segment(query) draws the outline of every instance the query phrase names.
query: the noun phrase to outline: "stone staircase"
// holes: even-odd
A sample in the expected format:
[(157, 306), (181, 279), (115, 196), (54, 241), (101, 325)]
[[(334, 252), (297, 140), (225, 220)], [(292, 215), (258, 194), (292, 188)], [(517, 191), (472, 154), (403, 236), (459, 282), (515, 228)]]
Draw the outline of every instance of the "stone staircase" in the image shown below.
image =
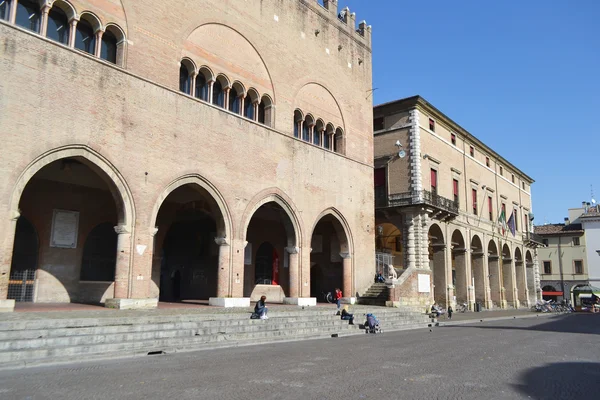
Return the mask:
[(429, 321), (426, 315), (409, 310), (356, 306), (351, 310), (355, 316), (355, 325), (350, 325), (335, 315), (333, 308), (313, 309), (270, 310), (268, 320), (250, 320), (248, 311), (216, 313), (191, 313), (158, 315), (139, 313), (134, 316), (116, 315), (97, 317), (79, 317), (69, 318), (62, 315), (54, 318), (50, 315), (4, 321), (0, 322), (0, 370), (48, 364), (67, 363), (112, 358), (143, 356), (228, 347), (232, 347), (279, 342), (338, 337), (365, 333), (360, 328), (366, 312), (373, 312), (381, 321), (384, 331), (411, 329), (426, 327)]
[(358, 303), (362, 305), (385, 306), (386, 302), (389, 298), (389, 290), (385, 283), (373, 283), (369, 288), (363, 295), (358, 298)]

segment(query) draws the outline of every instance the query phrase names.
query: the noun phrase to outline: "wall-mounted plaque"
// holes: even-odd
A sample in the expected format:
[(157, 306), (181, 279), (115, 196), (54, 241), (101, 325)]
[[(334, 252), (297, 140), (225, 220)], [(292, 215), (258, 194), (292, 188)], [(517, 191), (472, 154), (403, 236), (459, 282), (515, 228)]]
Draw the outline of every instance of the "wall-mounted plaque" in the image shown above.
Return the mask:
[(51, 234), (50, 247), (67, 248), (77, 248), (79, 212), (54, 209), (53, 214)]
[(430, 293), (430, 275), (426, 274), (418, 274), (418, 292), (421, 293)]

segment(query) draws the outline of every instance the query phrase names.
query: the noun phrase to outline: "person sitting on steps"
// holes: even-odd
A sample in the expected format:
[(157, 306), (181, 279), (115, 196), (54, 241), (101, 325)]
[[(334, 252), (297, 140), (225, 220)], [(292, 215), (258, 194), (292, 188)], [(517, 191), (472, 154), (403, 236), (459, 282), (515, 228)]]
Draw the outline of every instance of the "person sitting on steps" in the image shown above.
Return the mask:
[(349, 320), (349, 324), (352, 325), (353, 325), (354, 318), (353, 314), (349, 313), (348, 311), (348, 307), (349, 306), (345, 305), (341, 313), (341, 319), (344, 320)]
[(253, 314), (252, 313), (251, 319), (260, 319), (264, 320), (268, 319), (268, 314), (267, 316), (268, 309), (266, 306), (266, 296), (261, 296), (260, 300), (256, 303)]

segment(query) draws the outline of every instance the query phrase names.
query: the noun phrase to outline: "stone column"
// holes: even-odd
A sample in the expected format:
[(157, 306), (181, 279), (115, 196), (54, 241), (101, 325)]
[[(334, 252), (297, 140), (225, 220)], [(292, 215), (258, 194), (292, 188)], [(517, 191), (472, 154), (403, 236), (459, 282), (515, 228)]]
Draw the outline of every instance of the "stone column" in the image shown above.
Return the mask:
[(207, 92), (207, 102), (211, 104), (213, 104), (213, 94), (214, 80), (210, 80), (212, 81), (207, 82), (207, 87), (208, 85)]
[(94, 52), (95, 56), (99, 58), (101, 56), (102, 38), (104, 31), (103, 31), (99, 29), (95, 34), (96, 37), (95, 50)]
[(197, 74), (198, 73), (194, 72), (189, 76), (191, 77), (190, 84), (190, 93), (189, 93), (192, 97), (196, 97), (196, 80)]
[(299, 248), (295, 246), (287, 247), (285, 249), (288, 254), (289, 260), (289, 293), (291, 298), (298, 298), (300, 294), (300, 284), (301, 278), (299, 275)]
[(242, 94), (240, 97), (240, 107), (239, 114), (243, 116), (245, 116), (245, 103), (246, 99)]
[(489, 256), (488, 259), (489, 279), (490, 295), (490, 300), (496, 307), (503, 308), (502, 276), (499, 263), (499, 256)]
[(513, 259), (503, 259), (502, 267), (503, 271), (503, 281), (504, 295), (506, 303), (511, 306), (515, 307), (516, 298), (515, 293), (516, 287), (514, 283), (514, 264)]
[(469, 278), (466, 262), (467, 258), (467, 249), (453, 249), (452, 252), (454, 257), (454, 261), (456, 273), (456, 278), (455, 291), (456, 299), (457, 303), (461, 304), (465, 303), (469, 304), (469, 298), (468, 287), (470, 283), (468, 282)]
[(9, 23), (13, 24), (14, 26), (16, 19), (16, 11), (18, 6), (18, 2), (15, 0), (13, 0), (10, 6)]
[(70, 21), (70, 27), (68, 45), (70, 48), (74, 48), (75, 46), (76, 33), (76, 29), (78, 21), (78, 19), (74, 18)]
[(217, 281), (217, 297), (212, 297), (208, 300), (210, 305), (224, 307), (250, 307), (250, 297), (244, 297), (244, 253), (247, 242), (239, 239), (223, 238), (214, 239), (219, 246), (219, 259)]
[(404, 240), (405, 252), (405, 270), (411, 267), (415, 268), (417, 267), (416, 262), (417, 252), (418, 250), (416, 245), (415, 236), (415, 226), (413, 218), (413, 214), (405, 214), (405, 234), (403, 234)]
[(41, 12), (40, 25), (40, 35), (44, 37), (47, 35), (48, 19), (49, 12), (51, 8), (48, 4), (45, 4), (42, 8)]
[(256, 101), (253, 104), (253, 108), (254, 112), (253, 119), (254, 121), (258, 121), (258, 117), (259, 103), (260, 102)]
[(487, 275), (485, 271), (485, 259), (483, 253), (471, 253), (471, 266), (474, 286), (474, 302), (479, 302), (483, 306), (487, 308), (487, 297), (486, 282), (485, 275)]
[(226, 238), (220, 237), (222, 238), (215, 238), (215, 243), (219, 246), (218, 261), (217, 288), (217, 297), (219, 298), (230, 297), (231, 293), (230, 285), (231, 286), (230, 268), (231, 266), (231, 247)]
[(451, 289), (451, 285), (448, 284), (446, 268), (447, 262), (447, 249), (445, 244), (433, 244), (433, 265), (432, 269), (433, 277), (433, 293), (434, 301), (443, 306), (447, 307), (451, 299), (448, 297), (453, 295), (453, 291)]
[(343, 260), (343, 286), (342, 290), (345, 297), (353, 297), (353, 284), (352, 280), (353, 278), (352, 269), (352, 259), (350, 253), (339, 253)]
[(131, 246), (131, 233), (128, 228), (122, 225), (114, 226), (115, 231), (118, 235), (117, 242), (117, 251), (115, 277), (114, 294), (114, 299), (125, 299), (129, 298), (130, 290), (129, 290), (131, 266), (131, 256), (130, 252)]
[(226, 88), (223, 88), (224, 96), (224, 101), (223, 108), (227, 110), (229, 110), (229, 100), (230, 88)]

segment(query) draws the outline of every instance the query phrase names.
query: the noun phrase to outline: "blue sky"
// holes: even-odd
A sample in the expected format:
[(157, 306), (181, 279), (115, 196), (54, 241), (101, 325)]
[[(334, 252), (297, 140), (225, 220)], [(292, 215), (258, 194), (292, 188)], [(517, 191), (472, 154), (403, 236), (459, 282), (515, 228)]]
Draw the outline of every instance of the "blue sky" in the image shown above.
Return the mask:
[(599, 162), (600, 158), (600, 55), (600, 0), (561, 1), (555, 0), (501, 0), (492, 1), (470, 0), (432, 0), (425, 2), (398, 0), (339, 0), (340, 9), (347, 6), (356, 14), (357, 22), (364, 19), (373, 26), (374, 104), (419, 94), (535, 180), (533, 194), (534, 223), (562, 222), (568, 210), (590, 200), (590, 184), (594, 187), (596, 199), (600, 198)]

